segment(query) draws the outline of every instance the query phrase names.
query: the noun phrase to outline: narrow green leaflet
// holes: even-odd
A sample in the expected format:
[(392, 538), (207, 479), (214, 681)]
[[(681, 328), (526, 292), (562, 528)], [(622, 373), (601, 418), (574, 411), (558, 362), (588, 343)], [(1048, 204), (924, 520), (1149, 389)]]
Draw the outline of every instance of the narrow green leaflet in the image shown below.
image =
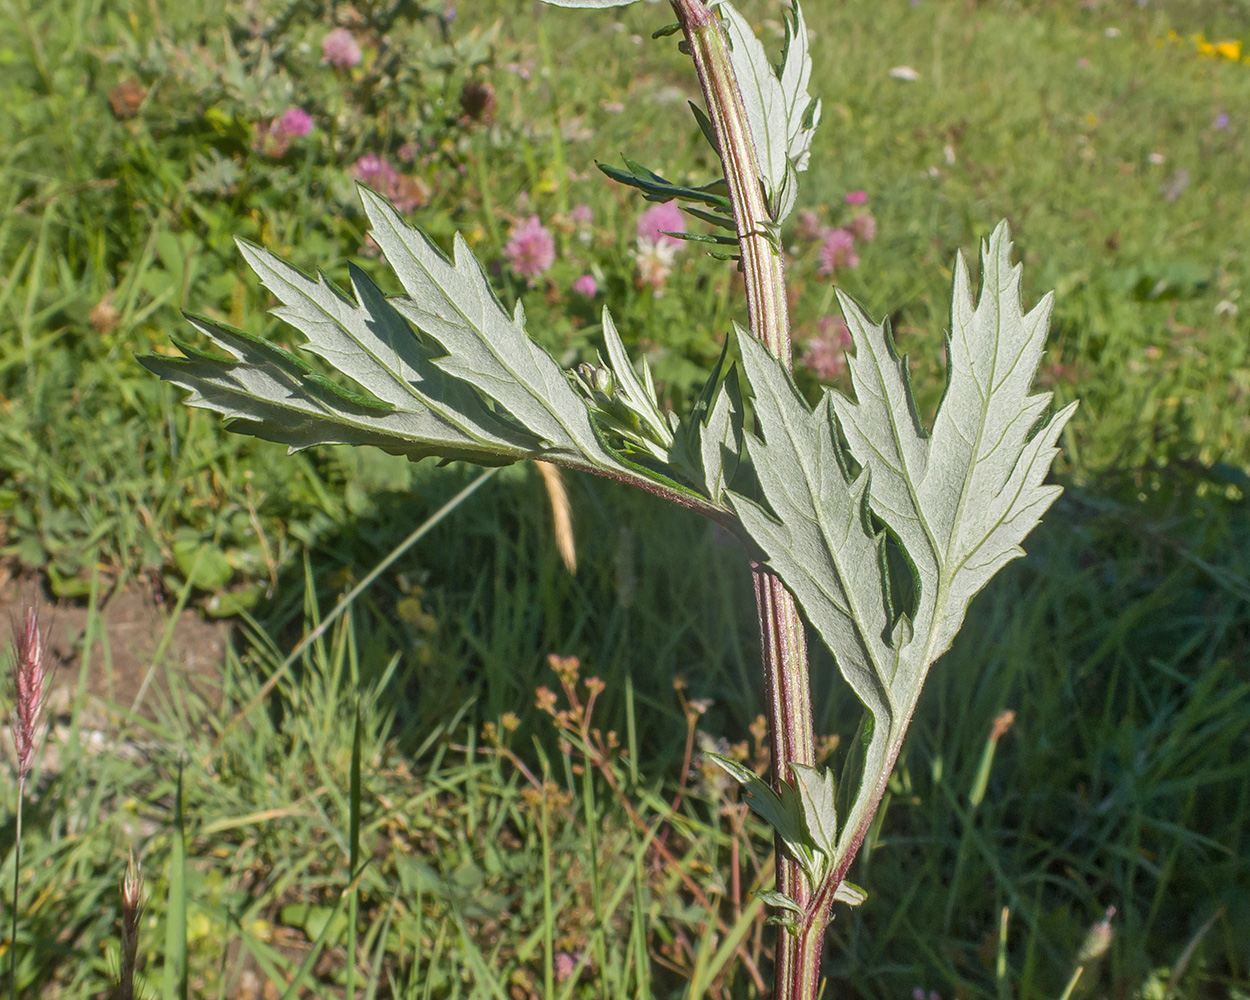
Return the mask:
[(734, 228), (725, 180), (720, 179), (702, 187), (692, 187), (671, 182), (627, 156), (621, 156), (627, 166), (625, 170), (602, 163), (597, 164), (600, 170), (610, 178), (620, 183), (637, 188), (648, 201), (665, 202), (677, 199), (705, 204), (724, 213), (722, 217), (713, 216), (711, 221), (726, 228)]
[[(835, 792), (833, 776), (830, 771), (791, 763), (793, 781), (780, 784), (780, 794), (748, 768), (724, 756), (709, 752), (706, 756), (728, 773), (742, 788), (748, 805), (772, 827), (792, 855), (801, 865), (812, 885), (819, 885), (830, 871), (836, 855), (837, 823), (834, 805)], [(771, 905), (793, 910), (796, 903), (774, 893), (772, 898), (765, 898)]]
[(638, 0), (543, 0), (548, 4), (556, 6), (571, 8), (604, 8), (627, 5)]
[(773, 907), (799, 916), (803, 916), (803, 908), (796, 902), (779, 891), (769, 890), (762, 890), (754, 894), (766, 904)]
[(728, 348), (726, 344), (693, 409), (682, 418), (674, 434), (668, 460), (670, 465), (714, 502), (720, 503), (737, 469), (742, 451), (743, 421), (744, 410), (736, 378), (731, 374), (721, 379)]
[(819, 874), (819, 863), (808, 838), (798, 795), (793, 785), (784, 783), (780, 795), (767, 783), (752, 771), (734, 760), (712, 752), (704, 754), (740, 784), (745, 795), (747, 804), (774, 829), (792, 856), (799, 861), (810, 879)]
[(813, 99), (807, 91), (812, 67), (806, 27), (798, 0), (794, 0), (793, 11), (785, 17), (786, 37), (780, 73), (771, 65), (764, 48), (746, 20), (728, 0), (717, 5), (723, 16), (731, 45), (731, 61), (742, 92), (750, 131), (756, 148), (769, 211), (774, 222), (781, 223), (791, 213), (797, 198), (797, 173), (807, 169), (811, 142), (821, 114), (821, 101)]

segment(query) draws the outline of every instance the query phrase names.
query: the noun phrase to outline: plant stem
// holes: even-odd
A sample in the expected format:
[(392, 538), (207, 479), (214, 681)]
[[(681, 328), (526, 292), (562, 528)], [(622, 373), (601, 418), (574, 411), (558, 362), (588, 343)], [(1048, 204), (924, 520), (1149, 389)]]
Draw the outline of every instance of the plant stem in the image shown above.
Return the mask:
[[(790, 369), (791, 349), (783, 263), (779, 246), (769, 236), (770, 220), (760, 186), (758, 161), (739, 87), (730, 60), (727, 43), (715, 14), (700, 0), (671, 0), (696, 68), (716, 138), (736, 224), (747, 296), (750, 332)], [(752, 566), (765, 670), (775, 789), (790, 776), (791, 763), (814, 765), (814, 740), (805, 632), (795, 602), (778, 577), (757, 562)], [(818, 990), (821, 946), (828, 919), (828, 907), (811, 908), (813, 890), (794, 860), (787, 855), (779, 836), (776, 840), (778, 890), (798, 903), (806, 913), (794, 930), (779, 928), (776, 951), (774, 997), (778, 1000), (814, 1000)]]
[(10, 1000), (17, 1000), (17, 941), (20, 885), (23, 805), (25, 784), (25, 773), (18, 773), (18, 798), (16, 806), (15, 829), (15, 863), (11, 928), (12, 932), (10, 944)]
[(715, 14), (700, 0), (671, 0), (693, 58), (714, 130), (737, 229), (746, 290), (750, 332), (790, 369), (792, 363), (787, 300), (780, 247), (768, 237), (771, 224), (760, 185), (758, 160), (739, 86), (730, 61), (727, 41)]
[[(814, 740), (805, 632), (793, 599), (776, 575), (754, 562), (752, 568), (760, 627), (769, 714), (769, 731), (772, 749), (774, 790), (789, 776), (792, 762), (814, 766)], [(818, 971), (823, 924), (813, 954), (801, 927), (798, 934), (779, 926), (776, 945), (774, 997), (778, 1000), (807, 1000), (816, 996), (815, 987), (804, 992), (798, 985), (806, 964), (812, 978)], [(796, 861), (789, 856), (779, 835), (774, 838), (777, 857), (777, 889), (807, 911), (810, 907), (812, 890)]]

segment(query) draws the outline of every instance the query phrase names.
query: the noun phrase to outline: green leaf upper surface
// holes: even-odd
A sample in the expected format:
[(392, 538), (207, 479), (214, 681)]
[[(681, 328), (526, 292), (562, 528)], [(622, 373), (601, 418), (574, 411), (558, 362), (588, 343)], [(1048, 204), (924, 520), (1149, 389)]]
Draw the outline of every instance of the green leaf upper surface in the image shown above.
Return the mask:
[[(451, 260), (374, 192), (359, 187), (373, 235), (408, 294), (388, 299), (358, 268), (350, 271), (354, 301), (322, 276), (309, 277), (260, 247), (240, 242), (244, 257), (281, 304), (273, 312), (305, 335), (305, 349), (324, 360), (337, 378), (324, 376), (294, 352), (214, 322), (187, 317), (200, 332), (230, 357), (221, 357), (177, 342), (185, 357), (156, 355), (139, 360), (160, 376), (191, 391), (190, 404), (219, 411), (240, 430), (299, 449), (321, 444), (370, 444), (415, 460), (431, 457), (495, 466), (529, 458), (543, 459), (631, 483), (728, 524), (732, 517), (717, 488), (704, 492), (699, 476), (687, 476), (671, 462), (674, 417), (659, 410), (649, 370), (639, 379), (605, 310), (605, 339), (619, 391), (603, 399), (583, 399), (569, 374), (526, 334), (521, 305), (510, 316), (496, 298), (478, 261), (458, 234)], [(620, 453), (608, 445), (607, 434), (618, 435), (628, 450)], [(630, 459), (641, 450), (645, 465)]]
[(756, 897), (762, 900), (766, 904), (800, 916), (804, 913), (803, 908), (796, 902), (782, 893), (774, 890), (762, 890), (755, 893)]
[(486, 446), (435, 412), (416, 404), (407, 409), (386, 407), (344, 390), (315, 372), (296, 355), (252, 336), (201, 319), (189, 318), (194, 327), (237, 360), (220, 359), (180, 344), (186, 358), (152, 355), (139, 360), (157, 375), (192, 391), (188, 404), (220, 412), (238, 428), (297, 450), (319, 444), (369, 444), (416, 459), (427, 457), (461, 458), (483, 464), (505, 464), (525, 455), (529, 448)]
[(543, 452), (553, 458), (595, 469), (630, 471), (603, 443), (585, 405), (558, 364), (524, 332), (524, 313), (519, 302), (511, 318), (502, 308), (476, 258), (458, 233), (455, 237), (453, 260), (448, 260), (424, 234), (406, 224), (392, 206), (370, 189), (360, 189), (373, 236), (407, 294), (390, 300), (397, 311), (443, 347), (446, 353), (432, 362), (442, 371), (478, 389), (543, 441)]
[(821, 114), (821, 103), (807, 92), (812, 66), (806, 27), (798, 1), (785, 17), (786, 39), (780, 73), (771, 65), (764, 48), (746, 20), (728, 1), (719, 4), (731, 45), (730, 58), (741, 89), (750, 131), (755, 144), (770, 214), (775, 223), (780, 223), (791, 213), (797, 198), (797, 173), (807, 169), (811, 142)]
[(600, 170), (613, 180), (639, 189), (647, 200), (659, 202), (678, 200), (700, 202), (725, 213), (724, 220), (716, 219), (716, 225), (727, 223), (729, 228), (733, 227), (730, 204), (725, 181), (720, 179), (702, 187), (692, 187), (671, 182), (627, 156), (623, 156), (627, 171), (602, 163), (597, 164)]
[[(794, 781), (782, 782), (776, 790), (743, 765), (716, 753), (706, 752), (706, 756), (723, 769), (740, 784), (750, 807), (771, 825), (790, 853), (801, 865), (812, 885), (819, 885), (829, 872), (834, 861), (837, 841), (837, 824), (834, 779), (830, 771), (795, 763), (790, 764)], [(786, 907), (794, 904), (772, 900), (772, 905)]]
[(816, 856), (802, 815), (800, 799), (794, 785), (782, 783), (780, 795), (766, 782), (748, 768), (731, 759), (712, 752), (706, 752), (706, 756), (728, 773), (742, 788), (749, 806), (774, 829), (790, 853), (804, 868), (810, 878), (818, 873)]

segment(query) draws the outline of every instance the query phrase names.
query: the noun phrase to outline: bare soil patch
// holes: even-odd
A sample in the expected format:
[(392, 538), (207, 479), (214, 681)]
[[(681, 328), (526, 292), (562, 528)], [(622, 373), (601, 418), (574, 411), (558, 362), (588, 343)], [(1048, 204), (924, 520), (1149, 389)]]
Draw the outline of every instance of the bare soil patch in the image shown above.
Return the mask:
[(163, 599), (157, 588), (141, 580), (131, 580), (107, 592), (95, 612), (83, 601), (66, 601), (53, 598), (38, 575), (14, 576), (0, 565), (0, 623), (20, 621), (30, 603), (37, 603), (50, 657), (49, 710), (55, 714), (68, 710), (82, 682), (87, 697), (83, 709), (104, 721), (129, 712), (142, 692), (137, 708), (141, 716), (152, 717), (155, 706), (169, 693), (170, 681), (183, 682), (208, 703), (215, 706), (220, 688), (220, 673), (231, 630), (230, 622), (207, 620), (190, 608), (174, 618), (172, 605)]

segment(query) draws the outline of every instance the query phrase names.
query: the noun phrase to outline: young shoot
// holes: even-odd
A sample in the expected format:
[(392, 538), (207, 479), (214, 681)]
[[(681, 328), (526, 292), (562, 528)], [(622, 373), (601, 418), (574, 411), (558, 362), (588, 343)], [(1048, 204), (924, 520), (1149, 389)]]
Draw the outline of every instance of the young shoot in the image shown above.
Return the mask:
[[(778, 67), (731, 2), (672, 0), (682, 47), (693, 60), (704, 101), (695, 120), (720, 159), (723, 174), (698, 187), (678, 185), (631, 159), (604, 172), (655, 202), (675, 201), (725, 235), (710, 238), (740, 261), (746, 288), (746, 316), (692, 411), (678, 417), (662, 412), (648, 365), (630, 361), (608, 308), (603, 311), (603, 357), (566, 371), (528, 336), (523, 308), (505, 312), (469, 245), (457, 235), (450, 258), (375, 191), (359, 188), (372, 233), (404, 291), (389, 298), (353, 267), (348, 295), (321, 276), (310, 278), (259, 246), (238, 244), (249, 265), (281, 303), (274, 313), (302, 333), (319, 369), (294, 352), (204, 318), (187, 318), (225, 357), (177, 341), (184, 357), (147, 356), (147, 368), (190, 391), (189, 404), (220, 412), (236, 429), (300, 449), (325, 444), (373, 445), (403, 456), (496, 465), (535, 459), (626, 483), (705, 515), (734, 532), (752, 552), (773, 747), (771, 783), (726, 758), (716, 758), (777, 835), (778, 886), (764, 898), (778, 913), (774, 995), (783, 1000), (813, 1000), (819, 991), (821, 943), (837, 902), (857, 906), (866, 894), (846, 878), (881, 801), (928, 671), (956, 637), (972, 598), (1009, 561), (1061, 491), (1044, 481), (1075, 403), (1050, 415), (1050, 394), (1030, 392), (1046, 336), (1052, 296), (1026, 310), (1005, 223), (981, 247), (981, 289), (975, 296), (962, 256), (955, 263), (946, 393), (929, 427), (920, 418), (905, 362), (886, 323), (875, 323), (847, 296), (838, 297), (855, 348), (849, 362), (853, 396), (827, 389), (813, 410), (790, 377), (790, 336), (779, 230), (796, 204), (822, 105), (812, 94), (808, 30), (797, 2), (783, 9), (787, 36)], [(806, 643), (808, 625), (828, 648), (865, 712), (858, 754), (840, 777), (815, 766)], [(564, 7), (617, 7), (632, 0), (547, 0)], [(741, 396), (735, 364), (740, 364), (751, 398)]]

